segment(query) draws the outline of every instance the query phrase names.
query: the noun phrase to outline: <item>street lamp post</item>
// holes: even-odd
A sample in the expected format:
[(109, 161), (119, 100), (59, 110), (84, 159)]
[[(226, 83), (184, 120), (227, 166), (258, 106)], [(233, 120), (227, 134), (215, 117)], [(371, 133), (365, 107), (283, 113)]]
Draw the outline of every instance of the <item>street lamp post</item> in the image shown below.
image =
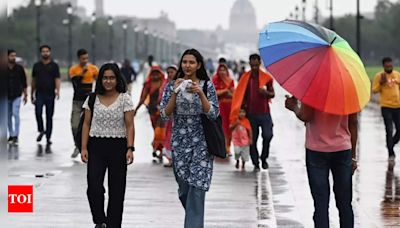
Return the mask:
[(333, 0), (330, 0), (330, 8), (329, 6), (330, 12), (330, 29), (333, 30), (334, 30), (334, 25), (333, 10)]
[(145, 57), (148, 56), (149, 52), (148, 54), (149, 50), (149, 33), (147, 28), (146, 27), (144, 31), (145, 47), (145, 52), (143, 58), (147, 58)]
[(109, 60), (111, 61), (113, 58), (113, 43), (112, 45), (113, 39), (113, 18), (111, 16), (108, 18), (109, 34)]
[(67, 9), (68, 19), (68, 67), (71, 67), (72, 65), (72, 17), (73, 9), (71, 3), (68, 3)]
[(94, 65), (96, 61), (96, 42), (95, 44), (96, 36), (96, 13), (94, 12), (92, 13), (91, 22), (91, 43), (92, 61)]
[(295, 9), (295, 20), (298, 20), (299, 16), (299, 8), (296, 4)]
[(124, 49), (123, 51), (124, 55), (124, 59), (127, 59), (127, 27), (128, 29), (127, 21), (124, 21), (122, 26), (124, 33), (123, 47)]
[(306, 21), (306, 0), (302, 0), (302, 20), (305, 21)]
[(154, 54), (156, 59), (161, 63), (160, 57), (159, 52), (160, 54), (160, 47), (159, 36), (157, 32), (154, 32), (153, 37), (154, 38), (153, 49), (154, 50), (153, 53)]
[[(35, 0), (36, 12), (36, 45), (37, 47), (36, 51), (39, 51), (41, 41), (40, 34), (40, 18), (41, 10), (40, 12), (41, 4), (41, 0)], [(40, 53), (37, 56), (39, 60), (40, 58)]]
[(134, 43), (135, 41), (134, 46), (134, 57), (135, 59), (139, 59), (138, 47), (139, 43), (139, 34), (140, 30), (138, 26), (136, 25), (134, 28)]
[(362, 16), (360, 14), (360, 0), (357, 0), (357, 4), (356, 27), (356, 50), (358, 54), (360, 57), (361, 59), (361, 36), (360, 21), (362, 18)]

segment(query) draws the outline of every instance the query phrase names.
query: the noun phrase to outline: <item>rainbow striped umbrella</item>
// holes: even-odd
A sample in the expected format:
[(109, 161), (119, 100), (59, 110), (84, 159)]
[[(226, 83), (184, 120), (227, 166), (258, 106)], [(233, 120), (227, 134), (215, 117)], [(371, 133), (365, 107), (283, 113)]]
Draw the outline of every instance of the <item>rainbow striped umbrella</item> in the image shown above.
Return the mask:
[(279, 22), (271, 23), (260, 33), (259, 42), (259, 50), (265, 66), (282, 87), (301, 101), (306, 104), (318, 110), (328, 113), (339, 115), (345, 115), (361, 111), (363, 107), (367, 104), (370, 98), (370, 81), (367, 75), (363, 64), (359, 57), (352, 49), (346, 41), (334, 32), (321, 26), (304, 22), (289, 20)]

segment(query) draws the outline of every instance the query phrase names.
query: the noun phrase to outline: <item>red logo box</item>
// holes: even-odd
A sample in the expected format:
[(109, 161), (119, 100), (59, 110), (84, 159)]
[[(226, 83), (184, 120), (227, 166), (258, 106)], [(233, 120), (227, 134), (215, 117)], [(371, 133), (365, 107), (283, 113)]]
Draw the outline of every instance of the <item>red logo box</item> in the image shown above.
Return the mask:
[(11, 185), (9, 186), (8, 187), (8, 212), (11, 213), (32, 213), (33, 211), (33, 186), (31, 185), (17, 186), (18, 185), (13, 186)]

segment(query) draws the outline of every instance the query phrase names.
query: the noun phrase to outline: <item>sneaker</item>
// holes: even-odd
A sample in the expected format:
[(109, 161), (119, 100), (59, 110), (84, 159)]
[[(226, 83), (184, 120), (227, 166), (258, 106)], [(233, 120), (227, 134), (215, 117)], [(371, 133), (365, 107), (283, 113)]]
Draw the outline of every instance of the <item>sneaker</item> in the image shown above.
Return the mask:
[(107, 225), (104, 223), (100, 224), (96, 224), (95, 228), (107, 228)]
[(388, 159), (390, 161), (395, 161), (395, 155), (390, 155)]
[(8, 141), (9, 145), (10, 144), (13, 142), (13, 138), (15, 138), (10, 136), (7, 141)]
[(71, 156), (71, 158), (76, 158), (79, 154), (80, 152), (78, 148), (75, 148)]
[(260, 171), (260, 166), (258, 164), (254, 166), (254, 171), (256, 172)]
[(268, 169), (269, 167), (268, 163), (265, 161), (263, 161), (262, 164), (262, 168), (264, 169)]
[(49, 139), (47, 139), (47, 145), (52, 145), (52, 141)]
[(40, 142), (45, 134), (44, 132), (40, 132), (36, 140), (38, 142)]
[(237, 169), (239, 169), (239, 160), (237, 160), (235, 167)]
[(12, 144), (16, 146), (18, 145), (18, 137), (13, 137)]

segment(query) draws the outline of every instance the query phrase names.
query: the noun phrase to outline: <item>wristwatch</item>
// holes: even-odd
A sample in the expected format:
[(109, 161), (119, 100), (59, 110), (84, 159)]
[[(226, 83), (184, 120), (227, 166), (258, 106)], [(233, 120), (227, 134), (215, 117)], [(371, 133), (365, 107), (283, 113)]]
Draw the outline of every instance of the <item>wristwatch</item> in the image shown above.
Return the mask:
[(135, 147), (133, 146), (128, 146), (127, 148), (127, 152), (130, 148), (131, 149), (133, 153), (135, 151)]

